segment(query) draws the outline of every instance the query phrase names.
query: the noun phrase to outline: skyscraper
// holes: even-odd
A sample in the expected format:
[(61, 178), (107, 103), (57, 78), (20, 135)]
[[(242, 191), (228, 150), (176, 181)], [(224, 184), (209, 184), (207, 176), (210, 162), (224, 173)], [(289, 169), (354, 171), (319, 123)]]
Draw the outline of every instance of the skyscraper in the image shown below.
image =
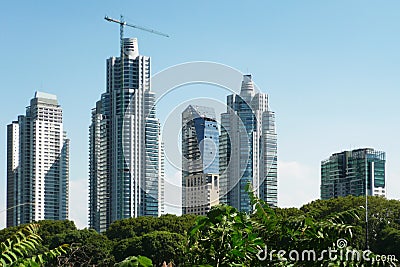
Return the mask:
[(221, 115), (220, 158), (220, 201), (228, 204), (242, 211), (248, 212), (252, 209), (246, 188), (249, 183), (256, 196), (262, 199), (272, 206), (277, 206), (277, 137), (275, 129), (275, 113), (270, 110), (268, 104), (268, 98), (267, 94), (255, 92), (254, 86), (251, 75), (244, 75), (239, 96), (235, 94), (227, 96), (227, 111)]
[(107, 69), (106, 92), (102, 94), (93, 111), (89, 133), (90, 152), (89, 161), (89, 226), (99, 231), (105, 231), (112, 222), (119, 219), (142, 216), (158, 216), (163, 213), (163, 190), (164, 174), (163, 149), (160, 137), (160, 125), (155, 112), (155, 95), (150, 89), (150, 58), (139, 54), (137, 39), (125, 38), (122, 44), (122, 53), (120, 57), (112, 57), (107, 60)]
[(328, 159), (321, 162), (321, 199), (328, 199), (337, 197), (350, 195), (359, 196), (366, 194), (366, 186), (367, 184), (368, 195), (382, 196), (386, 196), (385, 185), (385, 152), (375, 150), (371, 148), (363, 148), (349, 151), (345, 151), (331, 155)]
[(219, 203), (219, 155), (218, 151), (219, 143), (219, 133), (214, 108), (190, 105), (182, 112), (182, 208), (182, 214), (193, 214), (204, 215), (209, 211), (211, 207)]
[(40, 92), (36, 92), (30, 104), (26, 109), (26, 114), (18, 116), (18, 121), (14, 121), (7, 126), (7, 227), (40, 220), (63, 220), (68, 218), (69, 159), (69, 142), (63, 129), (62, 110), (55, 95)]

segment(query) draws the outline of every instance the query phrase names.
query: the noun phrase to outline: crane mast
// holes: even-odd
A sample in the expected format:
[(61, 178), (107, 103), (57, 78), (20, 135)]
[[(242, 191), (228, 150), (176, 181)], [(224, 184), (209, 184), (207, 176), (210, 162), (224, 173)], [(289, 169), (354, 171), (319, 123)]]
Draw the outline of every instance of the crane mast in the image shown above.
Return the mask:
[(137, 25), (130, 24), (124, 21), (124, 19), (122, 15), (120, 16), (120, 20), (114, 19), (110, 17), (107, 16), (106, 15), (104, 19), (110, 22), (112, 22), (116, 23), (120, 25), (120, 35), (121, 53), (122, 56), (123, 52), (123, 46), (124, 30), (124, 26), (126, 26), (149, 32), (155, 34), (160, 35), (165, 37), (169, 37), (169, 35), (155, 30)]
[(121, 67), (122, 73), (121, 77), (122, 81), (121, 80), (121, 85), (123, 88), (123, 84), (124, 78), (123, 80), (124, 70), (124, 60), (125, 54), (123, 48), (124, 29), (124, 25), (130, 27), (149, 32), (155, 34), (160, 35), (165, 37), (169, 37), (169, 35), (152, 29), (136, 25), (130, 24), (124, 21), (124, 19), (122, 15), (121, 15), (119, 20), (111, 18), (111, 17), (106, 16), (103, 18), (109, 22), (111, 22), (116, 23), (120, 25), (120, 43), (121, 63)]

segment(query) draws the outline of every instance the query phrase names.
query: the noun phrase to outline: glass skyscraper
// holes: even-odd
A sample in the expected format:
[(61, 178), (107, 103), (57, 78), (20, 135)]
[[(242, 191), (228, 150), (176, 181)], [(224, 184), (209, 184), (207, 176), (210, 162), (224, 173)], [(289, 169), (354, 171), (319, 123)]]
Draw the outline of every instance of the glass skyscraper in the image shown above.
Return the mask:
[(368, 195), (382, 196), (386, 196), (385, 185), (385, 152), (375, 150), (371, 148), (365, 148), (349, 151), (345, 151), (334, 154), (327, 159), (321, 162), (321, 199), (328, 199), (343, 196), (352, 195), (357, 196), (366, 195), (366, 186), (368, 191)]
[(124, 38), (122, 45), (122, 53), (120, 57), (112, 57), (107, 60), (107, 72), (106, 91), (93, 109), (89, 135), (90, 146), (89, 167), (90, 176), (89, 181), (89, 226), (99, 231), (105, 231), (113, 221), (125, 218), (143, 216), (160, 216), (163, 212), (163, 184), (164, 174), (163, 149), (160, 137), (160, 125), (155, 113), (155, 95), (150, 89), (150, 58), (139, 54), (137, 38)]
[(275, 113), (270, 110), (268, 104), (268, 98), (267, 94), (261, 93), (255, 93), (254, 86), (251, 75), (244, 75), (242, 83), (241, 90), (239, 95), (234, 94), (227, 97), (227, 111), (221, 115), (220, 158), (220, 201), (236, 208), (241, 211), (248, 212), (252, 210), (249, 197), (246, 191), (247, 185), (250, 185), (256, 196), (262, 199), (273, 207), (277, 207), (277, 137), (275, 129)]
[(192, 214), (205, 215), (213, 205), (219, 204), (219, 155), (218, 151), (219, 145), (219, 132), (214, 109), (210, 107), (199, 106), (195, 105), (190, 105), (182, 112), (182, 207), (182, 214)]
[(18, 121), (14, 121), (7, 126), (7, 227), (42, 220), (63, 220), (68, 219), (69, 157), (69, 141), (63, 128), (62, 110), (55, 95), (41, 92), (37, 92), (26, 109), (26, 114), (18, 116)]

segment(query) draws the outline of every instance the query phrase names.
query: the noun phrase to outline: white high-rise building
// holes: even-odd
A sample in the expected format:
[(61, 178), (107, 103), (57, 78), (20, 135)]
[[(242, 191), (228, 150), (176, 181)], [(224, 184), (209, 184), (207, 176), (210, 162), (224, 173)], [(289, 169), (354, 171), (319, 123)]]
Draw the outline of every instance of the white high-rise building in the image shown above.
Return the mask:
[(268, 95), (263, 93), (256, 93), (254, 87), (251, 75), (244, 75), (239, 96), (235, 94), (227, 96), (227, 112), (221, 115), (220, 158), (220, 202), (228, 204), (238, 209), (238, 210), (247, 212), (253, 210), (246, 187), (250, 185), (256, 196), (263, 200), (272, 206), (277, 206), (277, 137), (275, 129), (275, 113), (270, 110), (268, 104)]
[(26, 114), (18, 116), (18, 121), (13, 122), (7, 126), (7, 227), (40, 220), (61, 220), (68, 219), (68, 198), (69, 176), (69, 142), (63, 129), (62, 110), (55, 95), (40, 92), (36, 92), (30, 104), (26, 109)]
[(124, 38), (122, 46), (123, 52), (120, 57), (112, 57), (107, 60), (107, 72), (106, 91), (101, 97), (92, 111), (92, 120), (89, 129), (90, 148), (89, 165), (90, 176), (89, 181), (89, 226), (99, 231), (105, 231), (112, 222), (119, 219), (142, 216), (159, 216), (164, 212), (163, 197), (164, 166), (162, 143), (160, 139), (160, 125), (155, 113), (155, 95), (150, 89), (150, 57), (139, 55), (137, 38)]

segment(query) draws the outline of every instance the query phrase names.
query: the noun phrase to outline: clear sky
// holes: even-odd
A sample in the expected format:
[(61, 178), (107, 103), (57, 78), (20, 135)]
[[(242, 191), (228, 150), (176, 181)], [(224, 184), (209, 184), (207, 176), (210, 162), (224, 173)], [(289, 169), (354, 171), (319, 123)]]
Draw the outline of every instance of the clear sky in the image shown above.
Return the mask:
[[(166, 38), (127, 28), (125, 36), (138, 37), (140, 53), (152, 57), (152, 72), (156, 73), (172, 65), (195, 60), (219, 62), (252, 74), (261, 91), (269, 94), (270, 108), (276, 112), (278, 139), (279, 174), (279, 205), (285, 207), (294, 206), (298, 207), (319, 197), (320, 161), (327, 158), (330, 154), (351, 148), (368, 147), (387, 151), (387, 189), (389, 198), (400, 199), (400, 126), (399, 122), (400, 76), (400, 1), (345, 0), (325, 1), (316, 0), (235, 1), (74, 1), (1, 1), (0, 6), (0, 56), (1, 60), (0, 77), (1, 81), (0, 114), (0, 165), (0, 210), (5, 210), (6, 175), (5, 158), (6, 125), (23, 113), (36, 90), (57, 94), (64, 111), (64, 124), (71, 142), (70, 183), (71, 188), (70, 217), (81, 227), (87, 226), (88, 142), (88, 128), (90, 121), (90, 110), (105, 88), (105, 59), (119, 54), (119, 30), (117, 25), (104, 21), (104, 15), (118, 18), (121, 13), (131, 23), (149, 27), (168, 33), (172, 37)], [(187, 90), (187, 98), (201, 97), (200, 90)], [(164, 103), (158, 112), (163, 115), (173, 108)], [(6, 214), (0, 211), (0, 228), (4, 227)], [(218, 96), (223, 103), (225, 95), (218, 91)], [(203, 89), (204, 97), (213, 89)]]

